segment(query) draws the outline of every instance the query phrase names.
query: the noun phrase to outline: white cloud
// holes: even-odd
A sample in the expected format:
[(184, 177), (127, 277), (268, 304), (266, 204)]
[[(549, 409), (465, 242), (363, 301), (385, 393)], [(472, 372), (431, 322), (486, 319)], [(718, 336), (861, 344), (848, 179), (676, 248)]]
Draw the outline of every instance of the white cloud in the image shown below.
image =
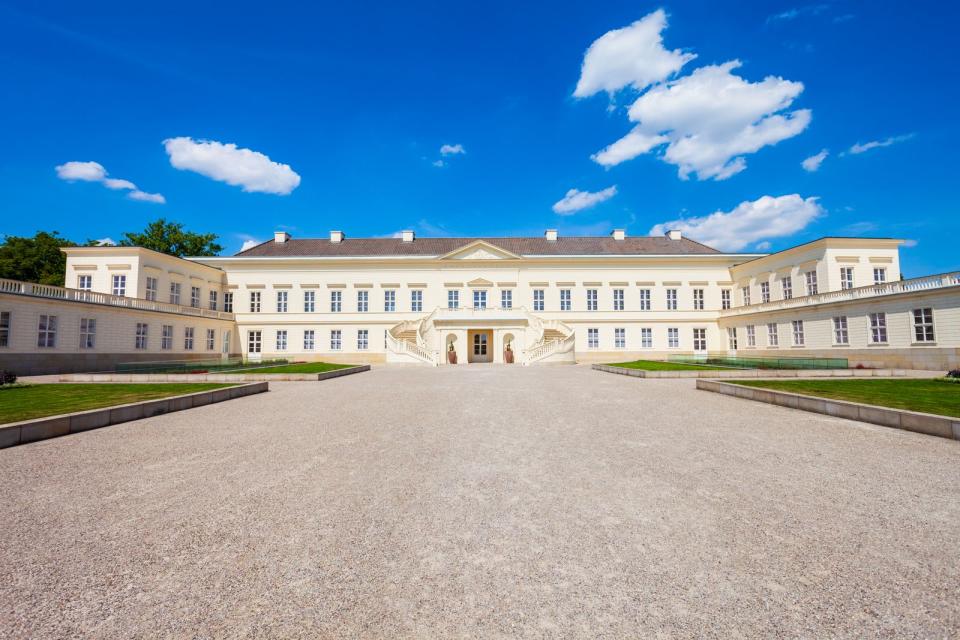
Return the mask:
[(900, 142), (906, 141), (914, 137), (915, 134), (911, 133), (911, 134), (902, 135), (890, 137), (879, 141), (871, 141), (862, 144), (858, 143), (854, 144), (848, 151), (851, 154), (860, 154), (873, 149), (887, 147)]
[(137, 188), (135, 184), (127, 180), (111, 178), (105, 178), (102, 182), (108, 189), (115, 190), (132, 190)]
[(433, 162), (432, 161), (432, 166), (440, 168), (440, 167), (444, 167), (446, 164), (443, 159), (439, 159)]
[(615, 185), (597, 192), (580, 191), (576, 189), (570, 189), (563, 198), (554, 204), (552, 208), (555, 213), (562, 215), (570, 215), (581, 210), (592, 207), (611, 198), (617, 194), (617, 187)]
[(755, 247), (756, 250), (761, 251), (769, 251), (772, 246), (771, 242), (767, 241), (757, 243)]
[(172, 166), (182, 170), (190, 170), (215, 180), (224, 182), (233, 186), (241, 186), (244, 192), (257, 192), (288, 195), (300, 184), (301, 178), (289, 165), (274, 162), (267, 155), (248, 149), (239, 148), (234, 144), (225, 144), (215, 141), (200, 140), (196, 141), (189, 137), (178, 137), (165, 140), (164, 145)]
[(652, 149), (669, 141), (666, 136), (646, 134), (636, 128), (622, 138), (613, 143), (602, 150), (592, 155), (591, 159), (600, 164), (607, 167), (614, 166), (620, 163), (646, 153)]
[(128, 198), (135, 200), (163, 204), (166, 202), (165, 197), (158, 193), (153, 194), (144, 192), (137, 189), (134, 189), (128, 193)]
[(679, 71), (686, 63), (694, 59), (695, 55), (676, 50), (671, 51), (664, 48), (661, 32), (667, 25), (667, 15), (661, 8), (626, 27), (609, 31), (592, 43), (584, 55), (580, 78), (573, 95), (579, 98), (585, 98), (602, 91), (612, 94), (627, 86), (639, 91), (651, 85), (662, 81)]
[(96, 246), (116, 246), (117, 243), (110, 237), (107, 237), (95, 240)]
[(63, 180), (72, 181), (92, 181), (97, 182), (102, 181), (106, 177), (107, 173), (103, 166), (97, 162), (91, 161), (84, 162), (80, 161), (71, 161), (55, 167), (58, 177)]
[(825, 212), (815, 197), (803, 198), (797, 193), (778, 197), (764, 196), (754, 201), (745, 201), (729, 212), (717, 211), (707, 216), (675, 220), (656, 225), (649, 231), (650, 235), (662, 235), (671, 229), (681, 230), (683, 234), (703, 243), (724, 251), (739, 251), (751, 244), (774, 238), (788, 236), (801, 230)]
[(823, 149), (818, 153), (805, 159), (801, 162), (802, 168), (808, 172), (816, 172), (829, 154), (828, 149)]
[(902, 246), (905, 248), (912, 248), (917, 246), (918, 245), (918, 241), (914, 239), (907, 239), (903, 241)]
[(248, 239), (243, 242), (239, 252), (245, 251), (261, 243), (260, 241), (253, 239)]
[(464, 154), (466, 153), (465, 149), (462, 144), (458, 144), (453, 145), (445, 144), (441, 146), (440, 150), (440, 154), (444, 156), (453, 155)]

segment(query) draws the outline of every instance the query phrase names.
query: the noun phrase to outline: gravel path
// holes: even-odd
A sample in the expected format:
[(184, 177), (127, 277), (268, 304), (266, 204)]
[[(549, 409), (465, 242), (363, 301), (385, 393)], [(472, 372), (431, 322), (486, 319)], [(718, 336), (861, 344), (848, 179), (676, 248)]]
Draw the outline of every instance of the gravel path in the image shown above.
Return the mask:
[(591, 371), (588, 367), (490, 367), (388, 368), (324, 382), (274, 383), (266, 394), (0, 451), (0, 636), (5, 637), (578, 637), (958, 637), (960, 631), (960, 443), (696, 391), (688, 380), (643, 380)]

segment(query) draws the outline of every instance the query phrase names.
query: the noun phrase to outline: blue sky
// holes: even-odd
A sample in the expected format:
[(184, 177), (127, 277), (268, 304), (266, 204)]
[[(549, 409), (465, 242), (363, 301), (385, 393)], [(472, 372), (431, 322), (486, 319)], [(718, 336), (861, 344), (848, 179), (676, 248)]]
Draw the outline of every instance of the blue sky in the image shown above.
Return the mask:
[[(214, 9), (205, 3), (9, 2), (0, 1), (0, 205), (3, 211), (0, 233), (23, 235), (54, 229), (74, 239), (118, 237), (160, 216), (219, 234), (229, 253), (282, 227), (299, 237), (323, 236), (334, 227), (352, 236), (388, 235), (407, 227), (423, 235), (538, 235), (551, 226), (566, 234), (605, 234), (617, 226), (636, 236), (673, 225), (734, 251), (775, 250), (825, 235), (888, 235), (911, 240), (901, 255), (907, 276), (960, 268), (956, 149), (958, 145), (956, 48), (950, 46), (960, 9), (933, 2), (718, 3), (714, 2), (492, 3), (230, 3)], [(826, 148), (828, 153), (815, 172), (800, 165)]]

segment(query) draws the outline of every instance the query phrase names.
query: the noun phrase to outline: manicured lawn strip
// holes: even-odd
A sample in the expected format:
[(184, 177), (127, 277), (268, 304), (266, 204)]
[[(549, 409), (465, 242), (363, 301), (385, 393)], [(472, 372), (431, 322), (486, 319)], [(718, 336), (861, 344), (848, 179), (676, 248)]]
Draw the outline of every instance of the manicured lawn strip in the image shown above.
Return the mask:
[(0, 388), (0, 424), (105, 407), (187, 394), (234, 386), (229, 383), (193, 383), (73, 384), (52, 384), (19, 385)]
[(781, 391), (926, 413), (960, 417), (960, 385), (933, 379), (922, 379), (832, 380), (763, 380), (737, 381), (733, 384), (765, 388)]
[(729, 370), (733, 367), (722, 367), (703, 365), (698, 365), (660, 361), (642, 360), (619, 363), (611, 363), (609, 366), (650, 371), (678, 371), (701, 370)]
[(279, 374), (288, 373), (292, 374), (303, 373), (321, 373), (334, 370), (348, 368), (356, 365), (339, 364), (319, 362), (309, 362), (307, 363), (302, 363), (272, 367), (247, 369), (230, 371), (225, 371), (222, 373), (240, 373), (263, 374)]

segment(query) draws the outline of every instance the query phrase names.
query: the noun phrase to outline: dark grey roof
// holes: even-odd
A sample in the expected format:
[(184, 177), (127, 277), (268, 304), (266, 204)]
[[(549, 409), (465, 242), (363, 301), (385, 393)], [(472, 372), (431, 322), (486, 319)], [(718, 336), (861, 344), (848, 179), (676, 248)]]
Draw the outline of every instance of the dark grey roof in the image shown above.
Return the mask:
[(540, 237), (467, 238), (418, 238), (411, 242), (404, 242), (398, 238), (369, 238), (345, 239), (339, 243), (333, 243), (328, 239), (290, 239), (283, 243), (268, 241), (235, 254), (242, 257), (384, 257), (407, 256), (437, 256), (449, 253), (479, 240), (512, 253), (525, 256), (552, 255), (688, 255), (718, 254), (717, 250), (686, 238), (675, 240), (659, 236), (655, 237), (628, 237), (623, 240), (616, 240), (611, 237), (561, 237), (552, 242)]

